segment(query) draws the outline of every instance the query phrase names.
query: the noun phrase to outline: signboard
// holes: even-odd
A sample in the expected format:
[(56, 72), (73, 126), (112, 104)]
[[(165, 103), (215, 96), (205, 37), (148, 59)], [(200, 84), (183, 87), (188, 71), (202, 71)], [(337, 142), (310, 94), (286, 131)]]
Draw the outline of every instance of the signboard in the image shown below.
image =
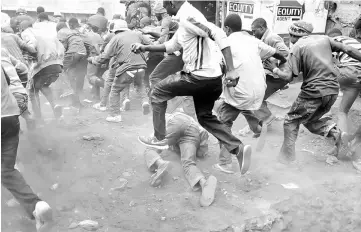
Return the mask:
[(276, 18), (274, 28), (274, 32), (278, 33), (279, 34), (287, 34), (289, 26), (294, 22), (292, 21), (297, 21), (302, 19), (302, 7), (288, 6), (278, 6), (276, 9)]
[(227, 15), (230, 14), (238, 14), (241, 16), (242, 20), (242, 25), (243, 29), (247, 30), (251, 30), (251, 25), (253, 21), (256, 17), (255, 18), (255, 13), (258, 9), (257, 3), (252, 2), (254, 1), (249, 1), (243, 0), (245, 1), (240, 1), (234, 0), (236, 1), (229, 1), (228, 4), (227, 11)]

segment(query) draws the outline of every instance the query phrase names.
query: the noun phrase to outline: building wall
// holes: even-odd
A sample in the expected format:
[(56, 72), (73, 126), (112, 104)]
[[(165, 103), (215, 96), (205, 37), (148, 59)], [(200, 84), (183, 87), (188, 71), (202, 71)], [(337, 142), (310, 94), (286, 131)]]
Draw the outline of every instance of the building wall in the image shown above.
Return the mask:
[(335, 12), (330, 12), (329, 14), (329, 18), (327, 22), (327, 27), (326, 25), (327, 30), (334, 27), (338, 28), (342, 31), (344, 35), (349, 35), (349, 33), (352, 29), (354, 23), (357, 18), (360, 17), (361, 13), (361, 1), (339, 1), (335, 1), (336, 5), (337, 3), (337, 8)]

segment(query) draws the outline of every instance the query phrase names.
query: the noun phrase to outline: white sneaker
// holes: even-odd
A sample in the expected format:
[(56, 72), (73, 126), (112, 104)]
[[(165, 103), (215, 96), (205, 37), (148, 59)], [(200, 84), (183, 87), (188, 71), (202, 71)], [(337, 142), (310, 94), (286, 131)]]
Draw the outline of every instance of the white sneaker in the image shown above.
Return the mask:
[(125, 99), (122, 104), (122, 107), (123, 111), (127, 111), (130, 110), (130, 100), (129, 99)]
[(97, 103), (92, 106), (92, 107), (97, 110), (102, 111), (106, 111), (106, 107), (101, 106), (100, 103)]
[(110, 122), (114, 122), (117, 123), (122, 122), (122, 120), (121, 115), (116, 115), (118, 116), (108, 116), (106, 119), (106, 121)]
[(52, 210), (49, 205), (46, 202), (42, 201), (37, 202), (37, 203), (33, 212), (34, 217), (35, 217), (37, 232), (50, 232), (54, 224), (53, 223), (53, 219)]

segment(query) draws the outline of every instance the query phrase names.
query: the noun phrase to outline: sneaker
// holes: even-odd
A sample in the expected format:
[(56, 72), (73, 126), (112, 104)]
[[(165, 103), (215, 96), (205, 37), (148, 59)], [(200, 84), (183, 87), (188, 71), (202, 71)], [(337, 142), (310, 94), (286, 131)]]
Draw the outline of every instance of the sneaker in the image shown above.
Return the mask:
[(143, 113), (143, 115), (148, 115), (150, 112), (150, 104), (148, 102), (144, 102), (142, 105)]
[(102, 111), (106, 111), (106, 107), (100, 105), (100, 103), (97, 103), (92, 106), (92, 107), (97, 110)]
[(54, 114), (55, 118), (60, 118), (63, 114), (63, 107), (59, 105), (56, 105), (53, 110), (54, 112)]
[(161, 180), (164, 175), (166, 174), (169, 169), (170, 165), (170, 163), (169, 161), (165, 161), (157, 168), (156, 173), (153, 174), (150, 179), (150, 185), (153, 187), (157, 187), (161, 184)]
[(125, 99), (122, 104), (122, 107), (123, 111), (127, 111), (130, 110), (130, 100), (129, 99)]
[(121, 115), (116, 115), (118, 116), (108, 116), (106, 119), (106, 121), (110, 122), (114, 122), (117, 123), (122, 122), (122, 118)]
[(141, 136), (143, 137), (138, 137), (138, 141), (144, 145), (148, 147), (151, 147), (156, 149), (165, 150), (169, 148), (168, 144), (168, 140), (166, 139), (164, 139), (160, 141), (155, 137), (153, 136), (149, 137), (145, 137)]
[(215, 164), (212, 166), (215, 170), (220, 171), (227, 174), (234, 174), (234, 171), (232, 171), (232, 164), (225, 164), (223, 165), (219, 164)]
[(202, 194), (200, 198), (200, 205), (203, 207), (207, 207), (211, 205), (214, 201), (216, 188), (217, 186), (217, 178), (211, 175), (207, 180), (202, 190)]
[(49, 205), (45, 202), (44, 201), (40, 201), (36, 203), (35, 210), (33, 211), (33, 215), (35, 219), (36, 223), (36, 227), (38, 232), (49, 232), (53, 226), (53, 219), (52, 210)]
[(236, 156), (239, 163), (240, 170), (242, 175), (246, 173), (248, 170), (250, 166), (251, 160), (252, 149), (250, 145), (244, 145), (243, 149), (239, 149), (238, 153)]

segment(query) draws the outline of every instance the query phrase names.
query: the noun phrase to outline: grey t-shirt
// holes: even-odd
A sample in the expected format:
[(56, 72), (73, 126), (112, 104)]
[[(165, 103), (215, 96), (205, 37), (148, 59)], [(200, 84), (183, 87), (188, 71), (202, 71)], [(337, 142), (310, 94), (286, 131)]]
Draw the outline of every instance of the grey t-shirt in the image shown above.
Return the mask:
[(304, 76), (303, 85), (302, 83), (300, 97), (307, 98), (318, 98), (330, 95), (338, 94), (339, 90), (339, 85), (337, 79), (339, 75), (339, 71), (333, 62), (331, 45), (329, 37), (321, 35), (310, 35), (302, 38), (292, 47), (288, 61), (288, 64), (292, 71), (294, 76), (298, 76), (301, 71)]

